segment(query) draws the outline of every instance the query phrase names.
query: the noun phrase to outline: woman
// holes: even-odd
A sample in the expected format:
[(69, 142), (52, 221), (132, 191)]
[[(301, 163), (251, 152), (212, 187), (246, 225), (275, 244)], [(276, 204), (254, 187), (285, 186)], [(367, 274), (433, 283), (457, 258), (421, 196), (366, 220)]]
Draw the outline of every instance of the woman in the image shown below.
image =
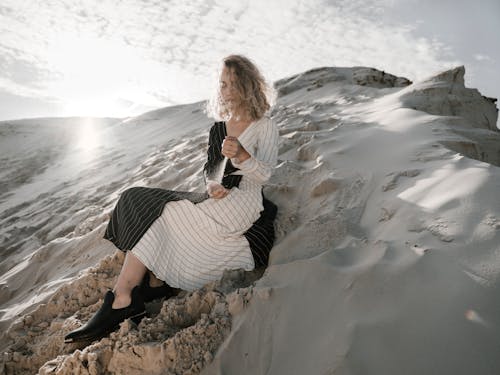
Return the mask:
[(145, 313), (144, 303), (161, 296), (172, 296), (176, 288), (191, 291), (220, 278), (224, 270), (241, 268), (248, 270), (267, 265), (269, 252), (274, 240), (273, 221), (276, 215), (276, 206), (264, 198), (262, 190), (277, 162), (278, 144), (278, 130), (269, 116), (271, 90), (254, 64), (244, 56), (232, 55), (223, 59), (216, 96), (207, 104), (208, 113), (218, 120), (210, 129), (208, 155), (204, 170), (207, 192), (203, 194), (141, 187), (129, 189), (122, 194), (114, 210), (104, 236), (126, 253), (124, 263), (113, 290), (106, 293), (102, 306), (84, 326), (68, 334), (64, 342), (99, 339), (118, 327), (119, 323), (128, 318), (141, 318)]

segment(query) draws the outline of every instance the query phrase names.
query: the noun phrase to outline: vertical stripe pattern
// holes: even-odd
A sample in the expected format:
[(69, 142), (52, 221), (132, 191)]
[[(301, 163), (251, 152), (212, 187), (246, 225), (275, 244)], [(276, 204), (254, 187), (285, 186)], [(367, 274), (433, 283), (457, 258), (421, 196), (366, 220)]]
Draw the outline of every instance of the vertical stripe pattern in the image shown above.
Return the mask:
[[(206, 193), (185, 192), (143, 187), (137, 187), (125, 190), (116, 205), (104, 236), (122, 250), (132, 250), (139, 259), (161, 279), (174, 287), (191, 290), (220, 277), (225, 268), (243, 268), (248, 270), (268, 264), (269, 253), (275, 239), (273, 222), (278, 208), (262, 195), (262, 186), (268, 169), (274, 167), (277, 150), (277, 140), (265, 143), (273, 136), (262, 137), (274, 125), (268, 117), (252, 124), (243, 134), (247, 139), (240, 140), (255, 161), (247, 173), (243, 164), (241, 169), (236, 167), (231, 160), (226, 164), (222, 184), (231, 191), (225, 198), (217, 200), (208, 197)], [(207, 161), (204, 167), (204, 178), (210, 180), (210, 176), (224, 158), (220, 151), (223, 140), (227, 133), (224, 122), (217, 122), (210, 128)]]

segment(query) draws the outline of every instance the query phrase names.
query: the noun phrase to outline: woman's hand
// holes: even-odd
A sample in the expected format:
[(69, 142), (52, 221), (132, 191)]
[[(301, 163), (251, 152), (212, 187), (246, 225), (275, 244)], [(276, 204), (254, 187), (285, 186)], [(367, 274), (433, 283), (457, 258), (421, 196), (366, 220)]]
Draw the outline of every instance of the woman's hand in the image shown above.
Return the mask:
[(250, 155), (241, 145), (236, 137), (232, 136), (226, 136), (222, 144), (222, 154), (230, 159), (235, 158), (240, 162), (244, 161), (250, 157)]
[(230, 190), (229, 190), (225, 188), (220, 184), (212, 181), (207, 184), (207, 191), (210, 197), (215, 199), (219, 199), (223, 198), (229, 194)]

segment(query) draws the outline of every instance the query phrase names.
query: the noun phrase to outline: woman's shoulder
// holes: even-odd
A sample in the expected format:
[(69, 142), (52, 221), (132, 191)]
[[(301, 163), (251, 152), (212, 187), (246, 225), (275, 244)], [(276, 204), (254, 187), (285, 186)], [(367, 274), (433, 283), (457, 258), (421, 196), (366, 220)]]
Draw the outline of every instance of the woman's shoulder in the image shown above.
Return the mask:
[(267, 111), (260, 119), (256, 121), (257, 127), (262, 132), (267, 134), (268, 132), (273, 130), (276, 129), (276, 125), (274, 120)]
[(269, 112), (265, 112), (263, 116), (256, 121), (257, 124), (265, 126), (272, 126), (274, 125), (274, 121)]

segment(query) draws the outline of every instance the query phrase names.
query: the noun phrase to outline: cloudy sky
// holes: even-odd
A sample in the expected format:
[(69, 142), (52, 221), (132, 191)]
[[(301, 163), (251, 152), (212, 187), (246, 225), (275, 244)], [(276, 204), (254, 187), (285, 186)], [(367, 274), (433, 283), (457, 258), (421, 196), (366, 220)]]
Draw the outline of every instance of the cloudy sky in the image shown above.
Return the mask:
[(208, 98), (213, 82), (215, 69), (222, 56), (233, 53), (245, 54), (255, 61), (269, 80), (275, 80), (319, 66), (370, 66), (414, 80), (423, 79), (440, 71), (459, 65), (466, 65), (466, 86), (478, 88), (483, 95), (500, 97), (500, 0), (268, 0), (43, 0), (0, 0), (0, 120), (35, 117), (86, 115), (125, 117), (163, 106), (199, 101)]

